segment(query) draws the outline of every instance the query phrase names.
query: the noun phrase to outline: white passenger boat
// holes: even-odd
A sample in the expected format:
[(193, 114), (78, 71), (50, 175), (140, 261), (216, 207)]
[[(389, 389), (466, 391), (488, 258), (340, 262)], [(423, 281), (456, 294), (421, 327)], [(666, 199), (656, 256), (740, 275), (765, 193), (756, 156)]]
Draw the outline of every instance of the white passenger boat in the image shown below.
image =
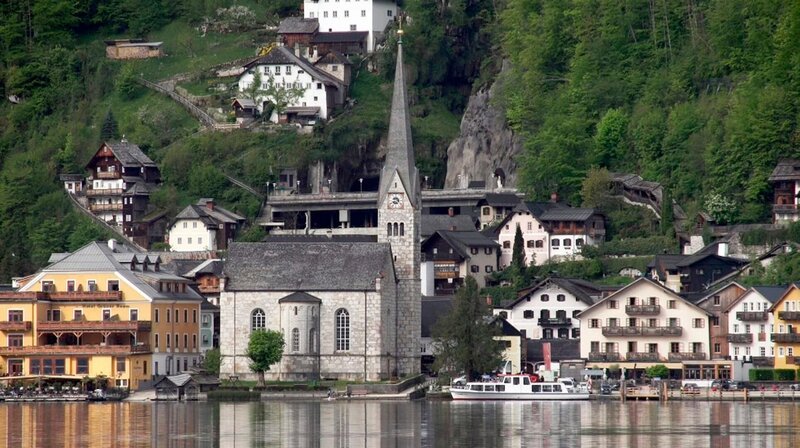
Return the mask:
[(506, 375), (493, 382), (468, 382), (464, 387), (453, 386), (450, 390), (451, 395), (454, 400), (589, 400), (589, 391), (578, 390), (560, 382), (537, 382), (531, 381), (531, 377), (527, 375)]

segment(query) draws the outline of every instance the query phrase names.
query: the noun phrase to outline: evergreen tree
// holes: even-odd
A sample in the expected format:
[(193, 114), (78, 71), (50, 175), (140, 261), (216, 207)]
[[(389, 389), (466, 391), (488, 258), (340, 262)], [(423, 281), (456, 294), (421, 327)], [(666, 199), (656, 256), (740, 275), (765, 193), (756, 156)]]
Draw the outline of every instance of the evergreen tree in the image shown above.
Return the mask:
[(491, 307), (480, 297), (478, 286), (474, 278), (468, 275), (464, 285), (457, 290), (451, 311), (437, 322), (433, 330), (434, 343), (438, 351), (435, 368), (448, 371), (465, 372), (471, 379), (481, 374), (495, 369), (501, 360), (502, 345), (493, 338), (501, 333), (491, 314)]
[(102, 126), (101, 131), (100, 137), (103, 142), (119, 139), (119, 135), (118, 126), (117, 122), (111, 110), (109, 109), (105, 116)]
[(524, 241), (521, 229), (517, 224), (513, 247), (512, 259), (510, 267), (511, 271), (511, 278), (514, 288), (519, 289), (523, 288), (525, 285), (525, 270), (526, 266), (524, 248)]

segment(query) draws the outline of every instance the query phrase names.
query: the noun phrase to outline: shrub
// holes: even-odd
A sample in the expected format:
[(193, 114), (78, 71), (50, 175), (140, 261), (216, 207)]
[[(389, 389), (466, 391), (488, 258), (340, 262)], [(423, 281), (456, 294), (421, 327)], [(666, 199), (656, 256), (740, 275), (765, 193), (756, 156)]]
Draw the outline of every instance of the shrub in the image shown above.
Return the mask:
[(772, 381), (775, 376), (775, 371), (772, 369), (751, 369), (749, 372), (749, 379), (752, 381)]
[(778, 381), (794, 381), (796, 377), (795, 373), (797, 372), (793, 369), (775, 369), (774, 374), (774, 379)]

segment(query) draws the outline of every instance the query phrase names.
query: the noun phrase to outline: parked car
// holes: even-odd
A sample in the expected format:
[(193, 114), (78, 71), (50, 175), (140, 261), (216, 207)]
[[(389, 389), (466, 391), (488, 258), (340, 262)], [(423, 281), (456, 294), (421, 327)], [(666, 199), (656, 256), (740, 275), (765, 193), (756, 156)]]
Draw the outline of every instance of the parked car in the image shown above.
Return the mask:
[(711, 386), (712, 390), (729, 390), (731, 387), (731, 383), (729, 380), (725, 379), (718, 379), (713, 381), (712, 380)]
[(733, 390), (757, 390), (756, 386), (748, 382), (740, 381), (736, 381), (731, 384), (730, 387)]
[(791, 384), (789, 387), (790, 390), (796, 391), (800, 391), (800, 384)]
[(686, 394), (699, 394), (700, 390), (696, 383), (686, 383), (681, 389), (681, 393)]
[(600, 386), (600, 393), (603, 395), (610, 395), (612, 392), (612, 387), (610, 384), (606, 383), (602, 383)]

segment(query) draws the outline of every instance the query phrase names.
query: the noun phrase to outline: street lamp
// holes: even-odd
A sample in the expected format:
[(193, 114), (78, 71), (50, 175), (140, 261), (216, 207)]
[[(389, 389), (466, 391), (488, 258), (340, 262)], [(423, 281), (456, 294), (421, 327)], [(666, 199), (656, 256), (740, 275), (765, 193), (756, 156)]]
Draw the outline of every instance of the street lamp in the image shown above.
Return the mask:
[(364, 180), (363, 178), (359, 178), (360, 188), (360, 192), (363, 193), (363, 180)]
[(300, 182), (301, 184), (300, 180), (297, 180), (296, 183), (297, 189), (297, 193), (300, 193)]
[(425, 189), (428, 189), (428, 176), (426, 176), (428, 175), (424, 176), (425, 181), (424, 186)]
[(327, 179), (328, 187), (329, 188), (328, 193), (331, 193), (331, 185), (332, 181), (329, 177), (329, 179)]

